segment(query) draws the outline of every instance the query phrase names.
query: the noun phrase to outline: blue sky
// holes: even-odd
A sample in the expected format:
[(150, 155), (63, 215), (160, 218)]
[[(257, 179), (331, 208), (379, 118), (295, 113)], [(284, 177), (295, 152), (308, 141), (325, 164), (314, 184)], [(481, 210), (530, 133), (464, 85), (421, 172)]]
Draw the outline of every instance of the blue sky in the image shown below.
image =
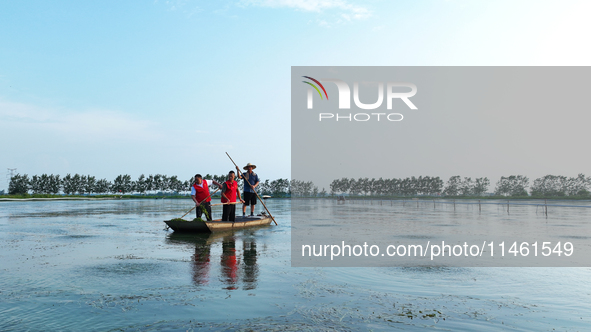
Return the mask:
[(7, 187), (5, 176), (7, 168), (17, 168), (20, 174), (65, 173), (89, 174), (112, 180), (117, 174), (168, 174), (187, 178), (196, 173), (225, 173), (233, 167), (224, 152), (228, 151), (239, 164), (256, 163), (262, 178), (290, 177), (290, 67), (303, 65), (334, 66), (477, 65), (589, 65), (591, 57), (588, 35), (591, 25), (586, 17), (591, 8), (587, 1), (498, 1), (490, 2), (466, 0), (396, 1), (295, 0), (225, 1), (157, 1), (121, 2), (37, 1), (3, 2), (0, 6), (0, 129), (3, 138), (0, 150), (0, 189)]

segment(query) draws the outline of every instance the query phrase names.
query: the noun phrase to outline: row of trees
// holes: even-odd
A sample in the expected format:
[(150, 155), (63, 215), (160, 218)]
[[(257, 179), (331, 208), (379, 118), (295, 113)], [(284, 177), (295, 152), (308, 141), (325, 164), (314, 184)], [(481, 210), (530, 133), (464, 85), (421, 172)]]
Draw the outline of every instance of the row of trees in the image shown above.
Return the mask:
[[(62, 178), (58, 175), (48, 174), (30, 176), (17, 174), (11, 178), (8, 194), (23, 194), (27, 193), (40, 194), (118, 194), (135, 193), (144, 194), (149, 192), (184, 193), (190, 191), (191, 180), (182, 181), (176, 176), (168, 176), (159, 174), (146, 176), (142, 174), (134, 181), (130, 175), (119, 175), (112, 182), (89, 175), (69, 174)], [(330, 195), (344, 194), (382, 196), (406, 196), (429, 195), (462, 196), (483, 196), (487, 191), (491, 183), (487, 177), (473, 179), (468, 177), (452, 176), (446, 183), (438, 177), (420, 176), (401, 179), (366, 178), (352, 179), (344, 178), (333, 180), (330, 186)], [(529, 179), (521, 175), (514, 175), (503, 177), (496, 183), (494, 194), (501, 196), (528, 196), (528, 189), (531, 196), (539, 197), (564, 196), (588, 196), (591, 188), (591, 178), (579, 173), (578, 177), (570, 178), (563, 176), (547, 175), (535, 180), (530, 188)], [(279, 179), (269, 181), (268, 179), (258, 185), (257, 192), (262, 195), (271, 195), (277, 197), (293, 196), (322, 197), (328, 195), (324, 187), (321, 191), (310, 181)], [(206, 174), (204, 178), (213, 179), (221, 183), (226, 180), (226, 175), (214, 175)]]
[(483, 195), (491, 182), (486, 178), (480, 178), (473, 180), (469, 177), (462, 180), (460, 176), (452, 176), (445, 187), (443, 180), (438, 177), (423, 176), (400, 179), (395, 178), (391, 179), (375, 178), (371, 179), (367, 178), (352, 179), (344, 178), (333, 181), (330, 185), (331, 194), (348, 193), (352, 195), (366, 195), (379, 196), (383, 195), (392, 196), (438, 195), (443, 194), (452, 196), (463, 195)]
[[(467, 177), (454, 176), (450, 177), (446, 184), (438, 177), (421, 176), (402, 179), (376, 179), (360, 178), (356, 180), (345, 178), (333, 180), (329, 187), (331, 195), (340, 194), (384, 196), (406, 196), (429, 195), (462, 196), (482, 196), (487, 192), (491, 182), (487, 177), (474, 179)], [(591, 177), (587, 177), (583, 174), (579, 174), (576, 178), (568, 178), (564, 176), (547, 175), (535, 180), (528, 195), (529, 179), (522, 175), (513, 175), (501, 178), (496, 184), (494, 194), (501, 196), (542, 196), (546, 197), (555, 196), (586, 196), (590, 194), (591, 184)], [(309, 187), (314, 185), (310, 183)]]
[[(182, 181), (176, 176), (168, 176), (159, 174), (146, 176), (142, 174), (134, 181), (129, 174), (119, 175), (112, 181), (105, 179), (97, 179), (92, 175), (67, 174), (63, 179), (60, 175), (48, 174), (30, 176), (17, 174), (11, 178), (8, 194), (54, 194), (63, 193), (68, 195), (73, 194), (83, 195), (88, 194), (118, 194), (135, 193), (144, 194), (150, 192), (185, 193), (191, 190), (192, 179)], [(262, 195), (272, 195), (278, 197), (287, 196), (290, 192), (290, 181), (286, 179), (278, 179), (272, 181), (266, 180), (260, 183), (256, 191)], [(226, 182), (226, 175), (217, 175), (205, 174), (204, 179), (213, 179), (220, 183)]]
[(270, 182), (268, 179), (263, 182), (261, 182), (257, 188), (257, 192), (263, 195), (270, 195), (276, 197), (284, 197), (290, 194), (291, 190), (291, 182), (287, 179), (277, 179)]
[(320, 192), (317, 186), (314, 185), (312, 181), (308, 181), (308, 182), (292, 179), (290, 183), (289, 190), (290, 195), (298, 197), (311, 197), (309, 196), (318, 197), (323, 197), (327, 195), (327, 194), (324, 188)]
[[(591, 177), (587, 177), (583, 174), (580, 174), (576, 177), (568, 178), (564, 176), (548, 175), (534, 180), (529, 192), (533, 197), (570, 196), (588, 196), (591, 188)], [(518, 196), (528, 196), (529, 179), (525, 176), (517, 175), (518, 176), (502, 177), (497, 184), (495, 190), (495, 195)]]
[(112, 182), (105, 179), (98, 179), (94, 176), (77, 174), (73, 175), (68, 174), (62, 178), (58, 175), (50, 174), (35, 175), (30, 178), (27, 174), (23, 175), (17, 174), (12, 177), (9, 184), (8, 194), (24, 194), (28, 193), (37, 194), (57, 194), (62, 192), (65, 194), (101, 194), (118, 193), (122, 194), (134, 192), (143, 194), (147, 192), (176, 192), (178, 193), (189, 190), (190, 180), (180, 181), (177, 176), (168, 176), (159, 174), (146, 176), (142, 174), (134, 182), (130, 175), (119, 175)]

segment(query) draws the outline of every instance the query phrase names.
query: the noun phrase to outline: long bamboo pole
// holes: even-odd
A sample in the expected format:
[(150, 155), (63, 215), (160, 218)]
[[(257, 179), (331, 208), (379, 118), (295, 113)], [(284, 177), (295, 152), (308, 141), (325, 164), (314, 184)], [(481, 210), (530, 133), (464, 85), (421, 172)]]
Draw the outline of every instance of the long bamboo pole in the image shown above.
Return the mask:
[[(211, 193), (203, 200), (199, 203), (200, 205), (214, 194), (221, 189), (218, 188), (215, 192)], [(198, 206), (196, 205), (186, 213), (179, 219), (181, 219), (192, 211)]]
[(277, 225), (278, 225), (274, 218), (271, 214), (267, 207), (254, 188), (246, 178), (244, 178), (243, 173), (242, 173), (237, 165), (230, 156), (226, 151), (226, 153), (227, 155), (232, 162), (236, 167), (242, 177), (246, 183), (248, 183), (251, 188), (256, 195), (260, 202), (261, 202), (265, 209), (269, 214), (276, 226)]
[(227, 205), (232, 205), (240, 203), (238, 202), (229, 202), (225, 203), (221, 203), (213, 204), (211, 206)]

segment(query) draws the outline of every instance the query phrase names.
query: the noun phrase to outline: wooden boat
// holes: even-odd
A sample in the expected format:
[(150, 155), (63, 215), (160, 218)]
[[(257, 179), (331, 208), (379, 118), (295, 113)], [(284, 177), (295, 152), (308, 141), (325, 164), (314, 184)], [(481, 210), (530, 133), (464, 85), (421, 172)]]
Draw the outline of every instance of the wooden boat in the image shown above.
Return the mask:
[(221, 221), (220, 219), (209, 221), (189, 221), (176, 219), (164, 221), (168, 226), (176, 232), (212, 232), (232, 230), (256, 226), (268, 225), (272, 222), (272, 218), (263, 214), (262, 216), (245, 217), (239, 216), (236, 217), (234, 222), (226, 221)]

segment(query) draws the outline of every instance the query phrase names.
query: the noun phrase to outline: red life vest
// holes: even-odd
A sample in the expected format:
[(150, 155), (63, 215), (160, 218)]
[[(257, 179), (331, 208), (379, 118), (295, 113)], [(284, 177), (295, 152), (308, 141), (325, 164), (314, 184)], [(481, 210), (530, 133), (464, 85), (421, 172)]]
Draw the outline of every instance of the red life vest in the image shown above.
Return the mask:
[(192, 185), (195, 190), (195, 197), (197, 201), (201, 203), (207, 196), (206, 202), (210, 202), (212, 198), (208, 197), (210, 195), (208, 185), (205, 179), (203, 179), (202, 182), (202, 187), (198, 186), (196, 182)]
[(223, 195), (222, 194), (221, 201), (222, 203), (231, 202), (236, 202), (236, 196), (238, 183), (236, 181), (230, 182), (229, 180), (225, 182), (227, 189), (223, 194), (229, 199), (227, 200), (225, 199)]

